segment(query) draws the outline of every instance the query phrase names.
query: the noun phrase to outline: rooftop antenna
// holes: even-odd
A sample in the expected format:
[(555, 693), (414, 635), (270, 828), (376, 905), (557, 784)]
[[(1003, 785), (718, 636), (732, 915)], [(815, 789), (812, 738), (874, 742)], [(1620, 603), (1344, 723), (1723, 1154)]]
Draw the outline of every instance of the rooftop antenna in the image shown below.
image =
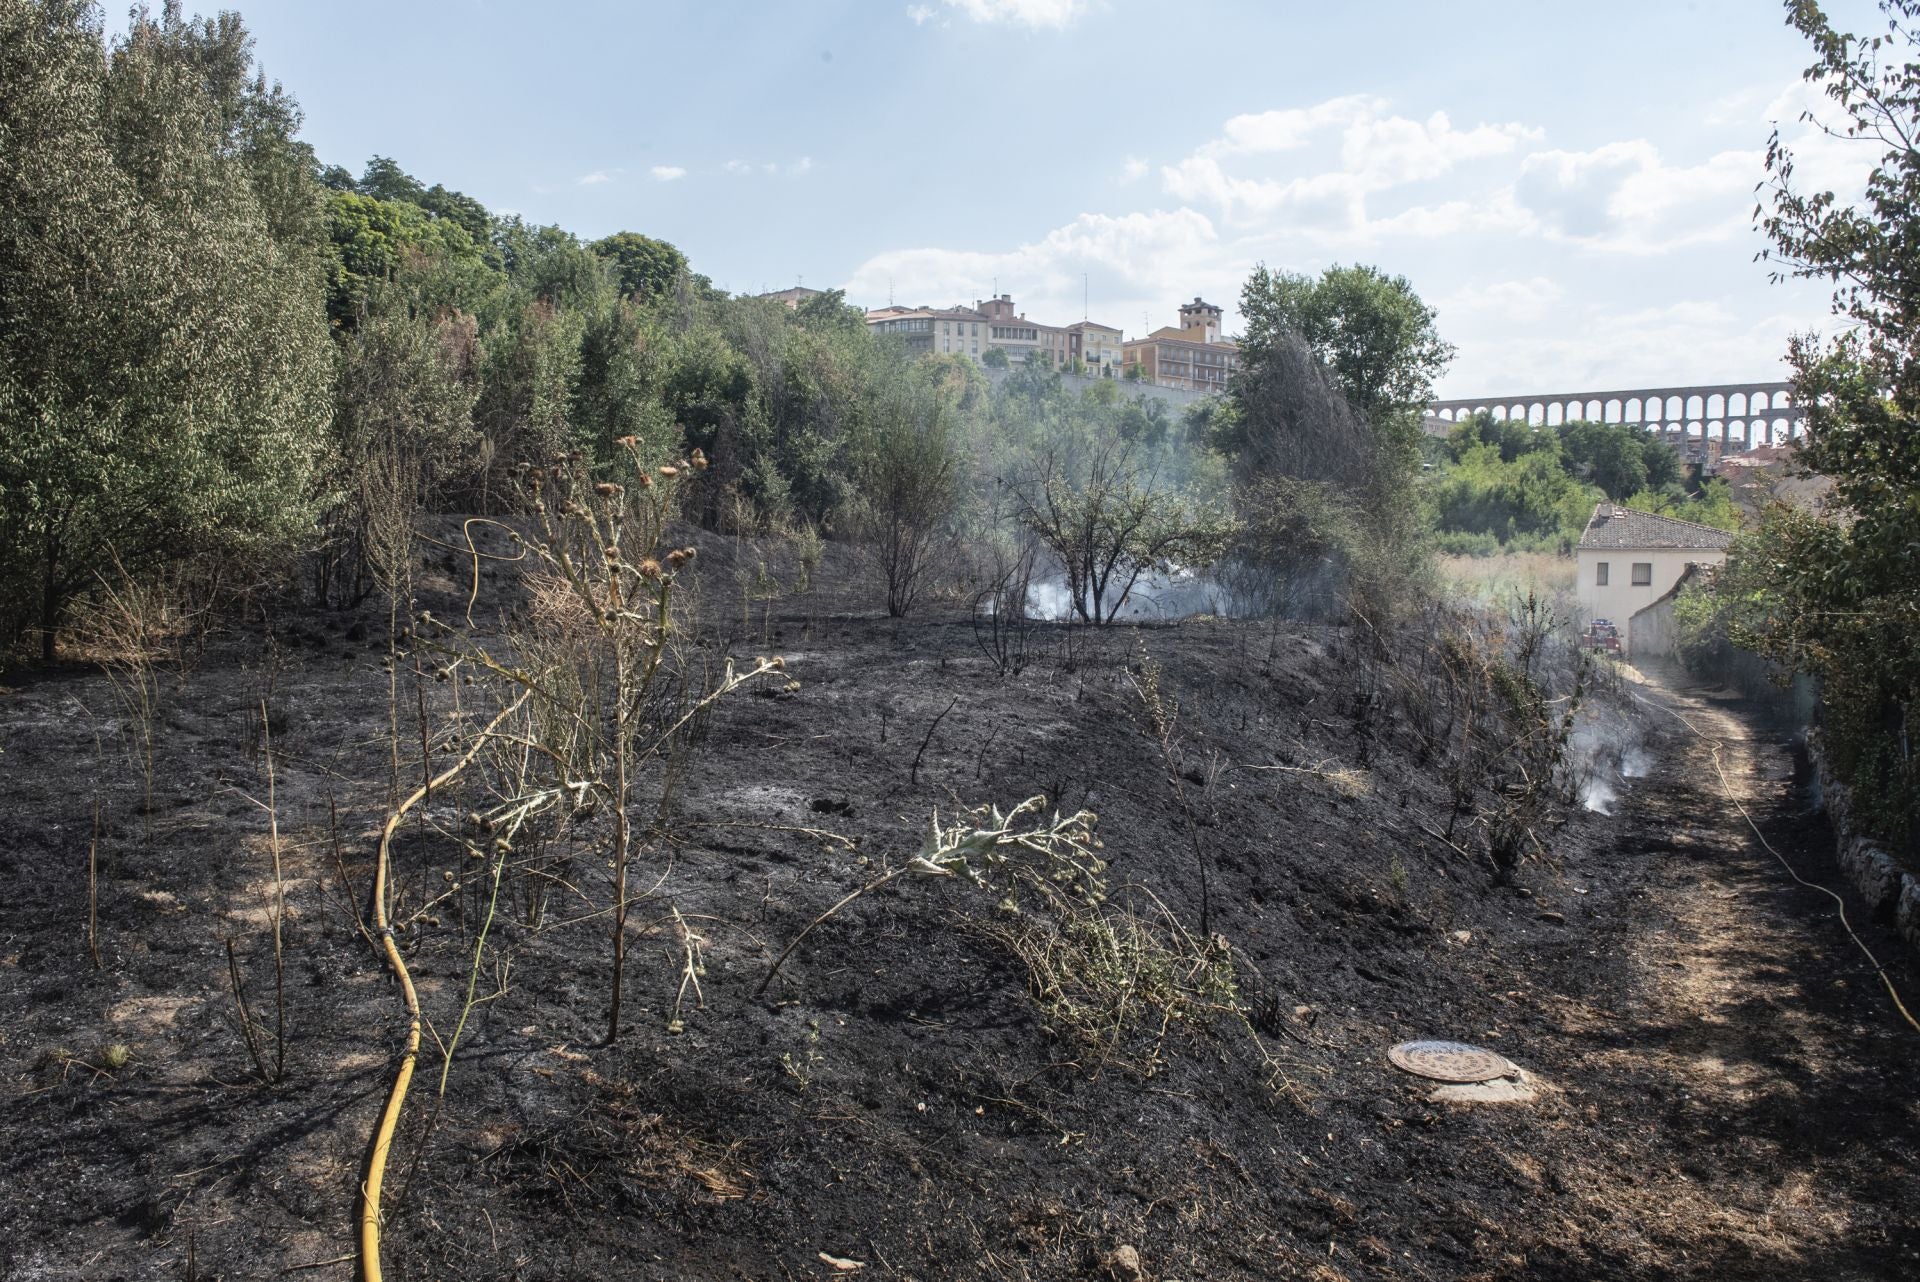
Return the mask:
[(1089, 319), (1089, 294), (1088, 273), (1083, 273), (1083, 323)]
[(889, 281), (888, 305), (891, 307), (895, 305), (894, 292), (894, 279), (892, 274), (889, 274)]

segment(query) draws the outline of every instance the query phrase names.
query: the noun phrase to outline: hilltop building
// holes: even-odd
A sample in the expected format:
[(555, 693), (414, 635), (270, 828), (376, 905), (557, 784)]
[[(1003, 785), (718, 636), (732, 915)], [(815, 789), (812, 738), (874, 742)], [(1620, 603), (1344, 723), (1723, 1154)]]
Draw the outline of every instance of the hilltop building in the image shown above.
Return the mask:
[(1065, 327), (1069, 344), (1069, 362), (1079, 361), (1088, 375), (1111, 378), (1120, 377), (1124, 364), (1124, 338), (1120, 329), (1095, 322), (1084, 320)]
[(797, 285), (790, 288), (763, 294), (757, 297), (783, 302), (790, 310), (797, 310), (800, 305), (827, 292), (822, 290)]
[(943, 308), (891, 306), (867, 311), (865, 320), (873, 333), (899, 338), (913, 354), (964, 354), (977, 361), (991, 348), (1002, 348), (1012, 364), (1023, 365), (1034, 359), (1061, 370), (1080, 358), (1092, 369), (1096, 361), (1115, 375), (1119, 371), (1121, 330), (1087, 321), (1063, 327), (1032, 320), (1016, 310), (1011, 295), (1002, 294), (972, 305)]
[(986, 318), (977, 310), (959, 307), (944, 309), (892, 306), (866, 312), (866, 322), (872, 333), (898, 338), (912, 355), (958, 352), (979, 359), (986, 341)]
[(1690, 566), (1724, 564), (1733, 536), (1730, 532), (1693, 522), (1632, 510), (1606, 501), (1597, 505), (1576, 548), (1578, 602), (1588, 619), (1609, 619), (1619, 630), (1623, 648), (1632, 654), (1634, 616), (1663, 598), (1676, 585)]
[(1239, 346), (1221, 336), (1220, 323), (1224, 310), (1196, 296), (1191, 303), (1180, 306), (1178, 327), (1163, 327), (1124, 345), (1124, 367), (1138, 371), (1137, 378), (1163, 386), (1213, 393), (1225, 392), (1230, 375), (1239, 367)]
[(868, 310), (865, 321), (873, 333), (899, 339), (912, 354), (963, 354), (978, 362), (991, 348), (1000, 348), (1013, 366), (1039, 361), (1057, 370), (1079, 368), (1092, 377), (1116, 378), (1135, 366), (1141, 379), (1164, 387), (1208, 393), (1223, 392), (1238, 361), (1238, 346), (1221, 336), (1222, 309), (1198, 297), (1179, 309), (1180, 326), (1160, 328), (1146, 338), (1128, 342), (1119, 328), (1086, 319), (1060, 327), (1033, 320), (1017, 310), (1009, 293), (948, 308), (893, 306)]

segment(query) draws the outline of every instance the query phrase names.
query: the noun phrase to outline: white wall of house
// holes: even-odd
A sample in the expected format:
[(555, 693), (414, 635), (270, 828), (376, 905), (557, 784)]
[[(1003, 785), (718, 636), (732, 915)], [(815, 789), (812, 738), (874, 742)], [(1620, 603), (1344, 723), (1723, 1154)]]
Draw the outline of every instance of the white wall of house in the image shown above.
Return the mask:
[[(1623, 647), (1631, 649), (1630, 624), (1632, 615), (1658, 599), (1673, 587), (1689, 562), (1716, 566), (1727, 560), (1723, 549), (1580, 549), (1577, 553), (1577, 600), (1587, 619), (1606, 618), (1619, 628)], [(1643, 577), (1648, 581), (1636, 584), (1635, 577)], [(1600, 583), (1604, 565), (1606, 582)], [(1637, 576), (1638, 567), (1647, 567)]]

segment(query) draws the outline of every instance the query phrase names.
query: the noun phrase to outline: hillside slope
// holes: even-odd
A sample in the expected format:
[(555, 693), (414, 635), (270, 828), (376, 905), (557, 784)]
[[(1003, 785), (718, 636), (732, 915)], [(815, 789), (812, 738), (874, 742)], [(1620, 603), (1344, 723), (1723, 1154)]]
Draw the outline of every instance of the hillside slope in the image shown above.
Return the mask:
[[(1443, 840), (1447, 795), (1394, 717), (1356, 697), (1357, 641), (1339, 629), (1217, 621), (1035, 633), (1032, 665), (997, 676), (958, 612), (900, 624), (851, 611), (843, 588), (741, 606), (726, 545), (702, 545), (709, 620), (785, 657), (795, 688), (770, 683), (720, 704), (641, 869), (626, 1035), (606, 1048), (606, 871), (587, 843), (553, 872), (543, 928), (526, 928), (526, 885), (508, 884), (443, 1099), (436, 1045), (456, 1023), (486, 902), (459, 835), (471, 795), (438, 796), (395, 848), (403, 904), (428, 907), (404, 942), (432, 1027), (389, 1175), (389, 1278), (1313, 1278), (1908, 1277), (1916, 1265), (1920, 1118), (1903, 1083), (1911, 1054), (1872, 978), (1808, 892), (1794, 890), (1720, 797), (1702, 741), (1662, 716), (1646, 723), (1654, 764), (1609, 817), (1573, 811), (1510, 888)], [(13, 1279), (348, 1276), (359, 1165), (404, 1032), (398, 995), (357, 924), (388, 789), (384, 619), (291, 615), (275, 635), (222, 639), (164, 708), (152, 814), (113, 734), (114, 701), (104, 678), (76, 669), (31, 675), (0, 699), (0, 743), (12, 807), (0, 844), (0, 1030), (10, 1100), (0, 1136), (0, 1274)], [(1093, 1033), (1032, 981), (1013, 918), (960, 879), (901, 879), (854, 900), (812, 932), (758, 997), (769, 964), (819, 913), (917, 851), (931, 813), (1034, 795), (1097, 812), (1113, 906), (1157, 938), (1191, 944), (1182, 966), (1231, 965), (1243, 1015), (1153, 1004), (1153, 955), (1116, 950), (1109, 968), (1139, 994), (1116, 1032)], [(1526, 1104), (1444, 1104), (1384, 1059), (1392, 1043), (1449, 1037), (1497, 1048), (1540, 1079)], [(266, 698), (286, 885), (286, 1081), (260, 1085), (236, 1027), (227, 939), (271, 1057), (274, 1016), (266, 757), (255, 722)], [(1832, 880), (1817, 830), (1796, 807), (1786, 746), (1756, 734), (1729, 749), (1763, 828), (1813, 876)], [(1185, 755), (1170, 777), (1137, 690), (1156, 664)], [(87, 954), (87, 860), (96, 792), (101, 798), (98, 971)], [(1073, 935), (1046, 938), (1074, 980), (1103, 955)], [(410, 685), (402, 684), (403, 777), (418, 778)], [(458, 615), (462, 584), (432, 579), (434, 609)], [(1716, 734), (1741, 734), (1737, 709), (1711, 711)], [(440, 721), (460, 689), (427, 683)]]

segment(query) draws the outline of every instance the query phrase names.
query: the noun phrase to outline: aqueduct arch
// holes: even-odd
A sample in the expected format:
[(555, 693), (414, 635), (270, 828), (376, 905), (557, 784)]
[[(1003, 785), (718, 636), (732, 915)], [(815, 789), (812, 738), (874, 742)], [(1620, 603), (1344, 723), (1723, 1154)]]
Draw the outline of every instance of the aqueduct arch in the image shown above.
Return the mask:
[(1558, 426), (1568, 421), (1585, 420), (1633, 424), (1657, 432), (1683, 450), (1696, 438), (1704, 449), (1716, 439), (1721, 452), (1794, 438), (1804, 430), (1805, 408), (1794, 403), (1791, 385), (1784, 382), (1751, 383), (1440, 400), (1430, 405), (1429, 415), (1453, 422), (1480, 411), (1489, 411), (1498, 419), (1520, 419), (1541, 426)]

